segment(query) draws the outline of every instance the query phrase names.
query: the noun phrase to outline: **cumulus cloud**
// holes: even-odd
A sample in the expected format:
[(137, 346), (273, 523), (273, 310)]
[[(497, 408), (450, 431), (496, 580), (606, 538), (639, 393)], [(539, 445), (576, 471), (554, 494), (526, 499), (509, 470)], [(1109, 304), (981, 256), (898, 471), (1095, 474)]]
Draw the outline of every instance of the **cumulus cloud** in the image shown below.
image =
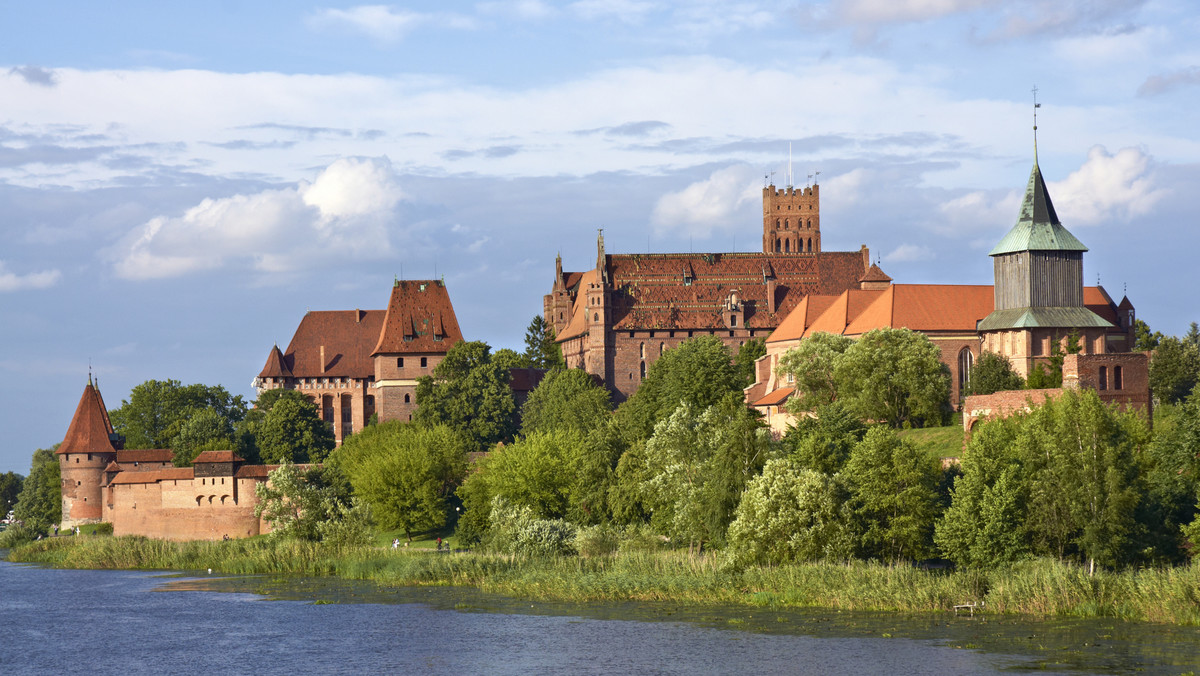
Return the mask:
[(636, 0), (579, 0), (569, 6), (570, 10), (587, 20), (604, 19), (613, 19), (630, 24), (640, 24), (645, 18), (647, 14), (657, 8), (655, 3)]
[(1063, 181), (1051, 183), (1049, 189), (1057, 211), (1064, 224), (1095, 225), (1112, 219), (1126, 219), (1147, 214), (1168, 191), (1156, 186), (1151, 170), (1152, 158), (1138, 148), (1125, 148), (1112, 155), (1102, 146), (1092, 146), (1084, 164)]
[(881, 258), (884, 262), (893, 263), (920, 262), (933, 260), (936, 256), (930, 248), (923, 245), (903, 244)]
[(430, 24), (459, 29), (474, 28), (474, 23), (470, 18), (459, 15), (447, 14), (442, 15), (412, 12), (383, 5), (361, 5), (345, 9), (329, 8), (317, 11), (308, 17), (308, 22), (311, 27), (319, 29), (329, 27), (348, 29), (365, 34), (374, 39), (384, 42), (393, 42), (401, 39), (418, 26)]
[(1021, 197), (1021, 193), (1015, 190), (1006, 191), (972, 191), (961, 195), (943, 203), (938, 206), (939, 220), (930, 224), (930, 229), (941, 234), (966, 234), (977, 233), (982, 230), (993, 230), (1012, 225), (1018, 214)]
[(24, 66), (14, 67), (9, 70), (10, 74), (19, 76), (28, 84), (46, 87), (52, 87), (57, 84), (58, 77), (54, 70), (35, 66), (28, 65)]
[(1151, 76), (1144, 81), (1137, 91), (1137, 95), (1145, 97), (1159, 95), (1178, 88), (1192, 86), (1200, 84), (1200, 66), (1181, 70), (1165, 74)]
[(744, 227), (744, 220), (738, 216), (750, 205), (757, 204), (761, 199), (761, 191), (757, 183), (761, 178), (753, 168), (745, 165), (736, 165), (714, 171), (708, 179), (693, 183), (680, 191), (663, 195), (656, 204), (651, 219), (656, 232), (661, 234), (676, 230), (680, 230), (692, 235), (704, 237), (719, 229)]
[(336, 259), (341, 262), (381, 257), (391, 252), (388, 227), (393, 220), (395, 207), (403, 196), (387, 159), (340, 159), (327, 167), (311, 182), (301, 181), (297, 186), (217, 199), (206, 199), (179, 217), (157, 216), (127, 235), (112, 252), (115, 273), (122, 278), (141, 280), (174, 277), (205, 270), (241, 264), (264, 273), (292, 271), (317, 261)]
[(11, 292), (28, 289), (44, 289), (55, 285), (61, 279), (61, 272), (56, 269), (24, 274), (19, 274), (9, 271), (5, 262), (0, 259), (0, 293)]

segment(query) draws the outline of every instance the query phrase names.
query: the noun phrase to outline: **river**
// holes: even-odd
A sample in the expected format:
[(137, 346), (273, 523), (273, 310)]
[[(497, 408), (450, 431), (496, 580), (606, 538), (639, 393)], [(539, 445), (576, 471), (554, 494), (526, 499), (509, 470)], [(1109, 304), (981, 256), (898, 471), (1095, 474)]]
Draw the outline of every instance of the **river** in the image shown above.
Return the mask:
[(336, 579), (192, 576), (136, 571), (62, 570), (0, 562), (0, 671), (4, 674), (165, 674), (426, 673), (449, 674), (877, 674), (1118, 673), (1175, 674), (1200, 669), (1200, 629), (1111, 621), (1047, 620), (941, 614), (842, 613), (822, 610), (783, 611), (741, 607), (693, 608), (651, 603), (563, 604), (519, 601), (459, 588), (387, 588)]

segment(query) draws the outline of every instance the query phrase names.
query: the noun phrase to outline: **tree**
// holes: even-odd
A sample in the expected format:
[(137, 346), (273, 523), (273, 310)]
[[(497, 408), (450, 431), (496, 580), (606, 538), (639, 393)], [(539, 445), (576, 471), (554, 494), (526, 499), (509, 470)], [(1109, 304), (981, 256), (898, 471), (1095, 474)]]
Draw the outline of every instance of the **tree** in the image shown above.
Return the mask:
[(340, 545), (365, 544), (369, 537), (367, 526), (370, 520), (369, 508), (357, 503), (350, 503), (339, 483), (343, 480), (334, 469), (314, 467), (304, 471), (292, 463), (285, 463), (268, 473), (268, 481), (258, 483), (255, 488), (258, 503), (255, 508), (255, 515), (271, 524), (271, 537), (292, 538), (310, 541), (332, 541)]
[(497, 351), (491, 355), (492, 362), (501, 369), (506, 371), (516, 368), (527, 368), (531, 367), (531, 363), (525, 355), (508, 348), (504, 348)]
[(197, 411), (190, 417), (181, 423), (173, 445), (174, 456), (173, 461), (176, 466), (183, 467), (191, 466), (195, 457), (205, 450), (219, 450), (234, 449), (236, 445), (233, 440), (235, 435), (234, 426), (228, 419), (223, 417), (215, 409), (205, 408)]
[(241, 395), (233, 396), (223, 387), (198, 384), (184, 386), (177, 380), (149, 380), (134, 387), (128, 400), (123, 400), (120, 407), (109, 412), (110, 420), (116, 431), (125, 437), (125, 447), (131, 449), (172, 448), (182, 425), (200, 410), (209, 409), (232, 425), (243, 419), (246, 413), (246, 405)]
[(1062, 386), (1063, 378), (1063, 366), (1066, 354), (1076, 354), (1081, 353), (1080, 334), (1073, 330), (1067, 334), (1067, 345), (1064, 352), (1058, 336), (1052, 341), (1050, 354), (1047, 363), (1038, 363), (1029, 374), (1026, 384), (1027, 389), (1041, 389), (1058, 388)]
[(797, 416), (833, 402), (839, 397), (834, 375), (835, 364), (855, 341), (845, 336), (823, 332), (817, 332), (783, 355), (776, 369), (777, 374), (795, 385), (796, 394), (789, 400), (787, 407), (792, 414)]
[(1137, 457), (1146, 488), (1137, 520), (1144, 532), (1138, 536), (1144, 558), (1148, 564), (1172, 563), (1181, 560), (1187, 547), (1181, 527), (1196, 518), (1196, 501), (1200, 487), (1200, 458), (1196, 454), (1200, 447), (1200, 391), (1195, 390), (1178, 406), (1165, 405), (1156, 408), (1153, 439)]
[(1003, 355), (985, 350), (969, 369), (967, 390), (963, 395), (984, 395), (1002, 391), (1023, 389), (1025, 385), (1024, 379), (1014, 370), (1008, 358)]
[(931, 553), (934, 525), (939, 515), (937, 488), (941, 474), (937, 460), (920, 451), (908, 442), (899, 438), (894, 431), (883, 427), (873, 427), (854, 449), (840, 476), (850, 490), (849, 508), (860, 530), (859, 551), (867, 557), (877, 557), (890, 561), (923, 559)]
[(24, 479), (22, 475), (10, 471), (0, 475), (0, 508), (5, 515), (16, 503), (21, 490)]
[(396, 421), (370, 427), (346, 439), (330, 460), (347, 475), (356, 495), (369, 505), (377, 524), (382, 527), (403, 529), (408, 540), (412, 540), (412, 533), (441, 527), (446, 523), (450, 499), (465, 473), (466, 459), (465, 443), (459, 435), (443, 425), (427, 428)]
[(1188, 396), (1196, 385), (1200, 372), (1200, 350), (1188, 340), (1171, 336), (1163, 338), (1153, 353), (1149, 369), (1149, 384), (1154, 397), (1164, 403), (1178, 403)]
[(940, 350), (924, 335), (905, 329), (884, 328), (869, 331), (848, 347), (843, 355), (834, 362), (834, 379), (839, 399), (844, 399), (848, 407), (864, 419), (885, 421), (895, 428), (907, 423), (916, 426), (940, 424), (947, 409), (949, 396), (949, 371), (940, 360)]
[(544, 317), (540, 315), (535, 315), (526, 331), (525, 340), (526, 349), (524, 355), (530, 366), (543, 369), (565, 368), (565, 361), (562, 356), (561, 350), (556, 340), (554, 328), (545, 322)]
[(868, 428), (839, 401), (817, 408), (814, 416), (803, 416), (788, 431), (784, 438), (784, 446), (790, 450), (792, 460), (800, 467), (831, 475), (840, 471), (849, 457), (854, 447), (860, 443)]
[(53, 525), (62, 522), (62, 493), (59, 462), (53, 449), (38, 449), (33, 453), (30, 473), (23, 482), (14, 510), (14, 517), (23, 523), (30, 533), (44, 533)]
[(729, 528), (728, 540), (735, 561), (744, 564), (772, 564), (823, 559), (840, 560), (848, 559), (853, 550), (853, 543), (842, 509), (844, 496), (834, 480), (825, 474), (798, 466), (788, 459), (775, 459), (766, 463), (762, 473), (749, 482), (737, 508), (736, 516)]
[(1152, 332), (1147, 323), (1140, 319), (1135, 319), (1133, 327), (1135, 340), (1133, 348), (1136, 351), (1151, 351), (1155, 349), (1164, 337), (1161, 332)]
[(413, 421), (428, 426), (443, 425), (465, 432), (472, 450), (483, 451), (502, 441), (511, 440), (516, 429), (515, 420), (516, 407), (509, 385), (509, 371), (492, 360), (489, 345), (478, 341), (460, 341), (451, 348), (444, 359), (434, 369), (432, 377), (426, 376), (418, 379), (417, 394), (418, 407)]
[(556, 369), (549, 372), (532, 392), (522, 408), (522, 432), (527, 435), (537, 432), (564, 428), (586, 433), (603, 425), (611, 416), (611, 398), (608, 390), (596, 382), (590, 374), (580, 369)]
[(321, 462), (336, 445), (330, 426), (320, 418), (313, 403), (302, 395), (298, 398), (292, 396), (280, 397), (263, 417), (255, 432), (258, 450), (262, 461), (269, 464)]
[(756, 381), (755, 362), (766, 354), (765, 338), (759, 337), (751, 339), (740, 346), (735, 359), (735, 366), (742, 378), (743, 386), (748, 387)]

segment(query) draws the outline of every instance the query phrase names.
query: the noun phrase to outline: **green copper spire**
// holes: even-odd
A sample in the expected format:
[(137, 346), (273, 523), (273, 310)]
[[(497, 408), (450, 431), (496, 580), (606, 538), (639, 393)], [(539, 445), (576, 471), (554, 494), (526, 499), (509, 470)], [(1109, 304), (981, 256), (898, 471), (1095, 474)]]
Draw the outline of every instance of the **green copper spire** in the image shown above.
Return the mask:
[(1059, 220), (1049, 195), (1038, 165), (1035, 161), (1023, 200), (1017, 223), (991, 251), (988, 255), (993, 256), (1029, 250), (1087, 251), (1088, 249), (1063, 226)]

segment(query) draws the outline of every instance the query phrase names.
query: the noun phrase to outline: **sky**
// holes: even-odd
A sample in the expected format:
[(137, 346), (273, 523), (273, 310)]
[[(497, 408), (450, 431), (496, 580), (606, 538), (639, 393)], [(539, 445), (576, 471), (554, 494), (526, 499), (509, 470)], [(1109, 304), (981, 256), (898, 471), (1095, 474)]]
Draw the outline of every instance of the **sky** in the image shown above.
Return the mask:
[(992, 283), (988, 251), (1014, 223), (1034, 158), (1033, 118), (1036, 87), (1039, 162), (1063, 224), (1087, 245), (1085, 281), (1129, 297), (1152, 329), (1179, 335), (1199, 316), (1196, 214), (1200, 213), (1200, 11), (1191, 0), (695, 0), (533, 0), (381, 4), (269, 2), (64, 2), (0, 4), (0, 403), (0, 471), (28, 472), (31, 453), (61, 441), (91, 370), (112, 409), (149, 378), (222, 386), (247, 397), (273, 343), (285, 347), (306, 310), (385, 309), (393, 279), (444, 278), (466, 338), (521, 350), (524, 331), (552, 285), (556, 253), (569, 271), (593, 267), (597, 229), (603, 228), (608, 252), (757, 250), (761, 241), (761, 187), (821, 184), (824, 250), (857, 250), (862, 243), (899, 283)]

